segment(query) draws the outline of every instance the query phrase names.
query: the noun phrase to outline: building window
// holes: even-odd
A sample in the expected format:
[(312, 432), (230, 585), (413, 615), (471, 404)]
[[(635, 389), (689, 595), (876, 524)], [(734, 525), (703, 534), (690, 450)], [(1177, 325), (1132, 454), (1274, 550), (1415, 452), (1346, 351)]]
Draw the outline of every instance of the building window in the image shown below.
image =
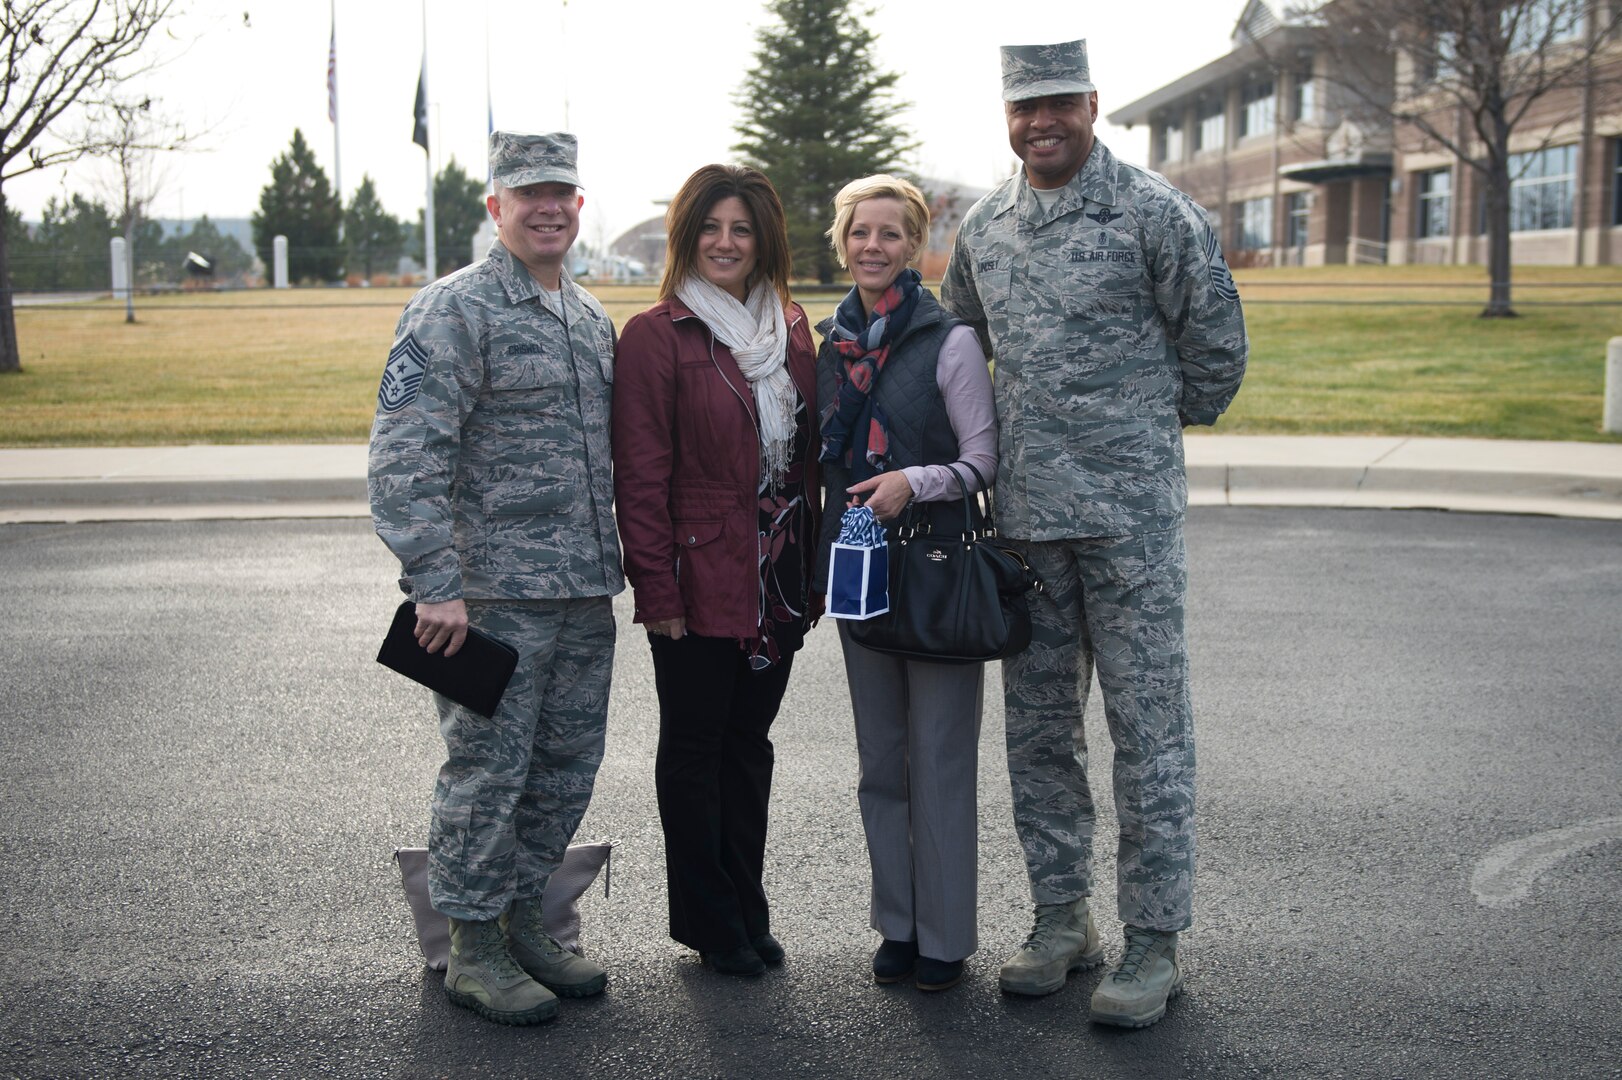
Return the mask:
[(1199, 122), (1196, 132), (1195, 149), (1201, 151), (1217, 150), (1225, 146), (1225, 116), (1222, 99), (1200, 103), (1198, 114)]
[(1439, 169), (1418, 173), (1417, 178), (1418, 202), (1417, 207), (1417, 236), (1421, 238), (1434, 237), (1444, 237), (1450, 235), (1451, 207), (1451, 184), (1452, 174), (1450, 169)]
[(1272, 198), (1268, 196), (1239, 203), (1236, 223), (1236, 247), (1242, 250), (1266, 249), (1272, 247)]
[(1159, 148), (1158, 161), (1175, 163), (1181, 161), (1183, 154), (1183, 134), (1180, 124), (1173, 124), (1169, 123), (1162, 128)]
[(1306, 247), (1308, 234), (1308, 223), (1310, 211), (1310, 197), (1308, 192), (1298, 192), (1287, 195), (1287, 246), (1294, 249), (1302, 249)]
[(1294, 75), (1294, 96), (1292, 118), (1296, 123), (1317, 123), (1317, 105), (1314, 79), (1310, 62), (1304, 62), (1303, 67)]
[(1510, 205), (1510, 231), (1535, 231), (1570, 228), (1573, 223), (1573, 205), (1576, 179), (1577, 145), (1571, 144), (1511, 156), (1508, 163), (1511, 180)]
[(1440, 31), (1409, 52), (1413, 64), (1415, 83), (1421, 85), (1449, 80), (1457, 76), (1458, 46), (1458, 35), (1451, 31)]
[(1459, 37), (1456, 32), (1446, 31), (1437, 35), (1435, 46), (1434, 78), (1438, 81), (1453, 79), (1458, 73), (1459, 49)]
[(1275, 130), (1276, 108), (1273, 81), (1268, 81), (1246, 85), (1243, 94), (1243, 107), (1240, 117), (1240, 137), (1268, 134)]
[(1533, 3), (1522, 5), (1509, 5), (1500, 15), (1504, 32), (1511, 34), (1510, 47), (1513, 52), (1532, 51), (1546, 46), (1576, 41), (1582, 38), (1585, 30), (1583, 5), (1565, 0), (1537, 0)]
[(1616, 139), (1614, 143), (1613, 200), (1613, 224), (1622, 225), (1622, 139)]

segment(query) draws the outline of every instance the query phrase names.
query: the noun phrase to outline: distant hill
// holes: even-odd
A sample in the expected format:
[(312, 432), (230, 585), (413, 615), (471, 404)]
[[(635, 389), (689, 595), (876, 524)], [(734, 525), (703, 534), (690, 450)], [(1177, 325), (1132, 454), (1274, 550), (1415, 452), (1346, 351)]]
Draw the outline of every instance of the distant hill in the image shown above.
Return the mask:
[[(252, 254), (254, 250), (250, 218), (216, 218), (210, 217), (210, 221), (222, 235), (234, 237), (245, 252)], [(155, 220), (163, 229), (163, 234), (166, 239), (179, 233), (190, 231), (196, 219), (171, 219), (164, 218)]]
[[(252, 254), (254, 250), (253, 245), (251, 221), (246, 218), (211, 218), (210, 221), (222, 235), (234, 237), (245, 252)], [(191, 230), (197, 219), (177, 219), (162, 218), (154, 220), (162, 228), (164, 239)], [(24, 224), (28, 227), (31, 233), (39, 228), (40, 221), (25, 220)]]

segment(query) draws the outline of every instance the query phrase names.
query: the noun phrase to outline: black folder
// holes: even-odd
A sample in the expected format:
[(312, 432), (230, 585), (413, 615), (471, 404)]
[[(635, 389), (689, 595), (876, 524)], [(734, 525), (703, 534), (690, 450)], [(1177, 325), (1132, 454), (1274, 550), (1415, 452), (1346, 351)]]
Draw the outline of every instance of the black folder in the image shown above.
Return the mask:
[(376, 661), (487, 718), (493, 717), (516, 666), (518, 655), (514, 648), (471, 627), (462, 646), (455, 655), (447, 657), (442, 650), (431, 654), (417, 642), (415, 603), (406, 600), (399, 606)]

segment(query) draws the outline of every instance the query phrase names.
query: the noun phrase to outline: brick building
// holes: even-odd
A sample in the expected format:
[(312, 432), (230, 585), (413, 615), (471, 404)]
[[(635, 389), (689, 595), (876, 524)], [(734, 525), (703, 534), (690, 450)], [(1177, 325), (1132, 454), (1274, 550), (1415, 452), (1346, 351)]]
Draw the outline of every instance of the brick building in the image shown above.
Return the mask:
[[(1318, 28), (1294, 8), (1249, 0), (1234, 28), (1230, 53), (1107, 115), (1112, 124), (1150, 126), (1150, 166), (1200, 202), (1218, 225), (1225, 248), (1234, 265), (1315, 265), (1357, 263), (1486, 263), (1485, 181), (1480, 172), (1410, 124), (1374, 117), (1346, 85), (1355, 80), (1368, 96), (1422, 100), (1427, 86), (1448, 73), (1421, 70), (1424, 61), (1398, 47), (1359, 52), (1315, 48)], [(1569, 264), (1622, 263), (1622, 97), (1614, 77), (1622, 62), (1622, 42), (1603, 41), (1589, 85), (1559, 89), (1538, 100), (1515, 129), (1511, 144), (1511, 253), (1515, 263)], [(1559, 32), (1577, 43), (1611, 21), (1617, 0), (1598, 0), (1585, 19)], [(1469, 131), (1464, 115), (1451, 116), (1439, 99), (1431, 122), (1462, 133)]]

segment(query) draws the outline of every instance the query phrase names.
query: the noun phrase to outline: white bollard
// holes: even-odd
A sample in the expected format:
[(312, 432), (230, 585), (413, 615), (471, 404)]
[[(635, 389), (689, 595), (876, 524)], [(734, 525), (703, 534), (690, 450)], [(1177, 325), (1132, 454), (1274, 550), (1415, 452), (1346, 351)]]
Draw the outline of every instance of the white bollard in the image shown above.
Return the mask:
[(486, 216), (481, 222), (472, 240), (470, 264), (481, 262), (488, 254), (491, 246), (497, 236), (497, 231), (494, 221)]
[(111, 288), (115, 299), (128, 299), (130, 286), (126, 250), (126, 240), (122, 237), (113, 237), (110, 242), (111, 276)]
[(1603, 418), (1603, 430), (1610, 434), (1622, 434), (1622, 337), (1613, 337), (1608, 341)]
[(288, 242), (286, 237), (282, 235), (273, 236), (273, 288), (282, 289), (288, 288)]

